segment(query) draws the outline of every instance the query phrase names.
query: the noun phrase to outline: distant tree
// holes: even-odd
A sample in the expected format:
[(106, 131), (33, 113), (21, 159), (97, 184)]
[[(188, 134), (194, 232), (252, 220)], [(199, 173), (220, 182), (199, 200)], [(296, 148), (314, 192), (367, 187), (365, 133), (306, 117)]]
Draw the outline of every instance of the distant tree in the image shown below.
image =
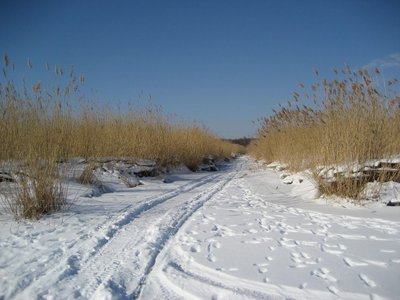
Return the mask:
[(247, 146), (250, 144), (253, 139), (254, 138), (243, 137), (242, 138), (234, 139), (226, 139), (226, 141), (228, 141), (232, 143), (241, 145), (246, 147)]

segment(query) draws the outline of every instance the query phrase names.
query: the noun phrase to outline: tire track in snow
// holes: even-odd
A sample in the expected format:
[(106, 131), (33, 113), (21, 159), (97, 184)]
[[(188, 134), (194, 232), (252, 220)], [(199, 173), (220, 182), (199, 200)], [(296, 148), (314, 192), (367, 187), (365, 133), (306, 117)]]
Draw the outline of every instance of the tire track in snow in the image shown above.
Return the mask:
[[(209, 200), (234, 178), (241, 165), (235, 164), (234, 168), (209, 177), (187, 188), (179, 189), (168, 196), (156, 198), (139, 209), (133, 211), (117, 222), (106, 240), (87, 261), (81, 263), (79, 269), (73, 276), (63, 278), (47, 291), (43, 292), (40, 296), (47, 297), (64, 292), (73, 293), (73, 297), (88, 299), (110, 297), (127, 298), (131, 299), (139, 296), (148, 276), (156, 263), (157, 258), (170, 238), (174, 236), (189, 217), (205, 203)], [(192, 193), (196, 193), (193, 197)]]
[[(270, 195), (266, 193), (262, 195), (252, 191), (252, 186), (238, 176), (235, 184), (226, 189), (227, 195), (213, 198), (196, 216), (196, 221), (188, 223), (163, 251), (141, 294), (143, 299), (150, 299), (220, 298), (227, 299), (231, 298), (280, 299), (292, 298), (307, 299), (323, 298), (368, 299), (386, 295), (384, 290), (387, 283), (392, 290), (397, 287), (395, 280), (382, 279), (382, 274), (396, 271), (397, 258), (383, 257), (378, 253), (390, 253), (395, 256), (398, 245), (399, 223), (380, 219), (355, 217), (339, 214), (332, 214), (278, 204), (273, 197), (279, 197), (274, 187)], [(264, 244), (256, 261), (246, 255), (256, 253), (257, 245), (249, 252), (243, 247), (243, 257), (255, 261), (253, 275), (248, 276), (245, 262), (240, 266), (236, 265), (238, 254), (229, 259), (229, 249), (216, 254), (216, 261), (208, 259), (212, 242), (220, 240), (224, 247), (234, 247), (231, 237), (225, 244), (219, 230), (230, 226), (237, 229), (236, 237), (248, 232), (248, 237), (240, 240), (241, 244)], [(241, 212), (246, 217), (247, 209), (254, 214), (253, 219), (240, 220), (240, 214), (235, 220), (235, 211)], [(231, 273), (232, 267), (243, 267), (243, 277), (240, 273)], [(296, 276), (278, 276), (286, 268)], [(352, 284), (344, 283), (343, 274), (352, 280)], [(373, 249), (366, 256), (363, 249)], [(261, 237), (256, 239), (252, 234), (258, 232)], [(239, 246), (234, 250), (241, 251)]]
[(142, 277), (141, 278), (138, 286), (132, 294), (132, 298), (136, 299), (140, 296), (142, 289), (146, 283), (147, 279), (156, 263), (157, 258), (167, 243), (179, 230), (188, 219), (201, 207), (215, 195), (219, 192), (236, 176), (236, 172), (231, 174), (226, 178), (225, 178), (218, 183), (202, 193), (197, 196), (191, 200), (192, 204), (188, 202), (189, 206), (182, 209), (182, 211), (174, 215), (171, 219), (173, 221), (170, 228), (161, 233), (159, 240), (160, 242), (154, 252), (150, 260)]
[[(141, 214), (183, 193), (189, 192), (218, 178), (222, 174), (213, 174), (179, 187), (175, 190), (167, 192), (157, 196), (144, 199), (139, 205), (132, 204), (127, 206), (124, 213), (118, 215), (97, 226), (93, 236), (87, 234), (73, 246), (67, 249), (67, 253), (61, 252), (59, 256), (60, 260), (56, 260), (42, 272), (40, 277), (24, 278), (19, 286), (25, 286), (17, 292), (25, 294), (25, 292), (34, 291), (34, 294), (44, 295), (46, 292), (39, 293), (43, 287), (54, 285), (59, 281), (63, 280), (71, 276), (78, 274), (82, 266), (100, 251), (117, 233)], [(81, 253), (82, 250), (87, 250), (88, 247), (93, 250), (89, 253)], [(52, 274), (53, 280), (49, 282), (49, 278), (48, 274)], [(13, 297), (16, 296), (16, 290), (9, 296)]]

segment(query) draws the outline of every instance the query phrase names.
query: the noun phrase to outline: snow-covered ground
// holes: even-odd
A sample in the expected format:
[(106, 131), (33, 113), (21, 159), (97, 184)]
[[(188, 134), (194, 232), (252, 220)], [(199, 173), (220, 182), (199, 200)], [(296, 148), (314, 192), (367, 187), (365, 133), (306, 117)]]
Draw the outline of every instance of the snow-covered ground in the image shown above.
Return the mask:
[(93, 193), (76, 184), (71, 184), (69, 190), (73, 203), (67, 211), (48, 216), (37, 222), (24, 221), (16, 224), (7, 214), (0, 214), (0, 299), (133, 299), (368, 299), (400, 299), (400, 207), (387, 207), (376, 203), (359, 207), (341, 201), (319, 200), (312, 182), (305, 177), (294, 176), (291, 184), (285, 184), (279, 171), (264, 168), (247, 157), (241, 157), (217, 172), (177, 172), (169, 178), (170, 183), (163, 183), (161, 178), (143, 180), (144, 184), (133, 188), (114, 188), (115, 192), (89, 198)]

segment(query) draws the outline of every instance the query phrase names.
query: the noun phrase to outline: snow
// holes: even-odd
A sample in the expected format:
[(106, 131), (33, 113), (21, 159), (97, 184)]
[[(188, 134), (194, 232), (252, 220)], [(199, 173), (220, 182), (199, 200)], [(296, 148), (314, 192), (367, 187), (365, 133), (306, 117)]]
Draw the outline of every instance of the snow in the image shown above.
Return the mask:
[[(110, 176), (102, 179), (111, 188), (109, 193), (94, 192), (95, 188), (71, 182), (68, 189), (71, 206), (64, 212), (47, 216), (38, 222), (24, 221), (16, 223), (4, 211), (0, 215), (0, 299), (195, 299), (398, 299), (400, 292), (400, 207), (388, 207), (376, 201), (359, 207), (342, 199), (319, 198), (311, 177), (306, 174), (282, 174), (283, 168), (266, 168), (246, 156), (237, 159), (231, 164), (219, 166), (219, 171), (191, 173), (187, 170), (175, 171), (171, 174), (154, 178), (140, 178), (141, 185), (129, 189)], [(379, 191), (386, 197), (398, 197), (398, 185), (390, 182)]]
[(400, 183), (391, 181), (390, 181), (382, 184), (383, 185), (378, 185), (377, 182), (368, 183), (364, 191), (365, 197), (368, 198), (373, 199), (377, 199), (379, 200), (386, 205), (390, 203), (393, 204), (400, 204)]

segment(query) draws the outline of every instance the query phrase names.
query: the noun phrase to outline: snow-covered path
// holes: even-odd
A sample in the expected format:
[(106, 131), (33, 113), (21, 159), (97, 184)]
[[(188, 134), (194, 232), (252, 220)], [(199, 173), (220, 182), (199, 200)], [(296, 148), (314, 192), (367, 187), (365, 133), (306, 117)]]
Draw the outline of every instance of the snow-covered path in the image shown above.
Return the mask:
[[(150, 182), (139, 188), (123, 190), (91, 199), (83, 199), (79, 206), (63, 217), (63, 223), (52, 226), (56, 219), (56, 215), (37, 223), (24, 222), (16, 228), (0, 229), (0, 298), (33, 299), (133, 299), (341, 299), (400, 299), (400, 209), (383, 207), (374, 209), (333, 207), (329, 204), (319, 204), (314, 200), (315, 190), (307, 179), (288, 185), (282, 183), (276, 171), (260, 168), (249, 158), (243, 157), (216, 173), (182, 174), (178, 176), (176, 182), (168, 185)], [(0, 215), (3, 224), (12, 224), (6, 215)]]
[[(94, 299), (112, 297), (133, 299), (139, 295), (148, 275), (152, 269), (158, 255), (166, 243), (192, 214), (232, 179), (244, 163), (237, 163), (217, 173), (202, 174), (193, 178), (187, 178), (188, 183), (182, 184), (177, 188), (153, 197), (148, 197), (130, 205), (124, 206), (120, 212), (93, 227), (93, 223), (88, 217), (88, 224), (87, 233), (83, 230), (77, 234), (78, 241), (68, 243), (67, 247), (55, 250), (50, 247), (47, 251), (41, 248), (40, 255), (28, 252), (25, 261), (18, 266), (9, 264), (9, 258), (14, 258), (12, 253), (8, 253), (1, 262), (4, 267), (1, 273), (4, 290), (8, 292), (7, 297), (28, 298), (36, 297), (43, 298), (77, 298)], [(2, 242), (3, 249), (9, 252), (13, 250), (16, 240), (26, 239), (27, 235), (22, 238), (20, 232), (25, 233), (36, 226), (30, 224), (13, 237), (9, 237)], [(30, 267), (36, 261), (33, 269), (20, 276), (10, 276), (5, 269)], [(50, 235), (57, 230), (53, 227), (50, 231), (30, 233), (28, 238), (40, 236), (43, 242), (45, 234)], [(135, 192), (131, 190), (126, 192), (119, 192), (119, 197), (124, 198)], [(52, 258), (43, 260), (47, 254)], [(68, 227), (72, 227), (70, 223), (66, 221)], [(80, 220), (80, 225), (86, 226)], [(112, 196), (105, 194), (106, 198)], [(38, 241), (33, 238), (33, 243)], [(18, 247), (17, 251), (24, 247)]]
[[(325, 205), (321, 205), (312, 200), (313, 187), (304, 182), (295, 186), (289, 186), (282, 183), (275, 171), (269, 170), (251, 171), (247, 169), (227, 185), (225, 189), (201, 207), (183, 227), (162, 254), (143, 291), (143, 299), (300, 299), (400, 299), (400, 222), (353, 216), (374, 215), (394, 217), (393, 210), (381, 210), (335, 208)], [(323, 213), (330, 208), (334, 214)], [(301, 208), (311, 206), (314, 210)], [(400, 213), (397, 208), (397, 220)]]
[(55, 296), (58, 292), (58, 287), (62, 292), (74, 291), (76, 297), (91, 298), (102, 298), (116, 294), (120, 297), (129, 299), (138, 297), (144, 284), (156, 261), (158, 255), (166, 243), (180, 228), (185, 221), (200, 207), (224, 186), (234, 176), (234, 172), (231, 171), (220, 175), (211, 176), (192, 185), (186, 186), (177, 193), (159, 198), (155, 198), (130, 214), (126, 221), (117, 226), (116, 231), (95, 254), (82, 264), (77, 274), (69, 279), (58, 282), (55, 288)]

